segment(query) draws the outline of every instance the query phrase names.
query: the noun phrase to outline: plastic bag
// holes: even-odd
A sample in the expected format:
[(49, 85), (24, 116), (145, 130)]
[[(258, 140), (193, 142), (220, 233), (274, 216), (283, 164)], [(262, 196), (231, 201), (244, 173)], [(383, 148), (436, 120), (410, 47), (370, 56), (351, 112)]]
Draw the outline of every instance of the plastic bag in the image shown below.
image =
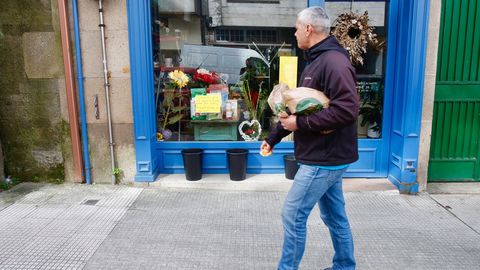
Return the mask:
[(268, 103), (274, 114), (280, 116), (280, 117), (284, 117), (288, 116), (286, 105), (283, 100), (283, 96), (282, 92), (289, 89), (287, 84), (281, 83), (279, 84), (274, 86), (274, 87), (268, 98)]
[(196, 110), (196, 106), (195, 97), (198, 95), (206, 95), (206, 89), (204, 88), (193, 88), (189, 91), (191, 91), (191, 98), (190, 102), (191, 118), (193, 120), (205, 120), (206, 118), (206, 114), (197, 113)]
[(307, 115), (320, 110), (329, 106), (329, 100), (323, 92), (312, 88), (302, 87), (291, 89), (285, 83), (280, 83), (274, 87), (268, 98), (268, 103), (274, 114), (278, 115), (280, 117), (284, 117), (288, 116), (288, 111), (292, 114)]
[(306, 115), (311, 114), (324, 108), (328, 108), (329, 104), (329, 100), (322, 91), (310, 88), (304, 87), (300, 87), (289, 90), (283, 91), (283, 100), (289, 110), (291, 114)]

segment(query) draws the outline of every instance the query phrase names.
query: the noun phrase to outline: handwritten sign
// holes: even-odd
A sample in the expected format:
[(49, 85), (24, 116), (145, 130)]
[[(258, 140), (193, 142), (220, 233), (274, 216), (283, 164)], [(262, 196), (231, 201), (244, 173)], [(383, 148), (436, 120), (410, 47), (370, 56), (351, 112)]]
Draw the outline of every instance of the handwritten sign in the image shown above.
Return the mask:
[(280, 56), (279, 81), (287, 84), (291, 89), (297, 87), (297, 70), (298, 58), (295, 56)]
[(206, 95), (197, 95), (195, 98), (195, 103), (196, 113), (220, 113), (221, 103), (221, 95), (219, 94), (208, 94)]

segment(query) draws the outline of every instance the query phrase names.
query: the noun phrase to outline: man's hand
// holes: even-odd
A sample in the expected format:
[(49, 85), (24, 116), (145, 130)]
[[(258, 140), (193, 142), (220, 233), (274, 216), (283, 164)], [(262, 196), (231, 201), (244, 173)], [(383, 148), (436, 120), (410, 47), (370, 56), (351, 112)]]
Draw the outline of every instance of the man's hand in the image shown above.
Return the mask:
[(268, 156), (272, 154), (273, 150), (273, 148), (265, 141), (263, 141), (260, 147), (260, 154), (263, 156)]
[(279, 122), (280, 121), (283, 128), (292, 132), (298, 130), (298, 127), (296, 121), (296, 115), (290, 115), (287, 117), (283, 118), (279, 118)]

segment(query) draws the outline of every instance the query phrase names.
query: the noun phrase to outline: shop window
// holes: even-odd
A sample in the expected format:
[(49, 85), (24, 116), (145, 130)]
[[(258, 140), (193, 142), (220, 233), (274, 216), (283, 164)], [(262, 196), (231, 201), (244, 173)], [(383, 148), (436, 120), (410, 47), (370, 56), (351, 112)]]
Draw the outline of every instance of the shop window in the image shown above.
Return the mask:
[(216, 32), (216, 40), (219, 41), (229, 41), (230, 39), (230, 32), (229, 30), (221, 29), (217, 29)]
[[(297, 48), (294, 36), (294, 24), (297, 13), (307, 6), (307, 1), (253, 1), (257, 2), (289, 2), (286, 9), (273, 8), (268, 10), (242, 5), (225, 5), (221, 9), (215, 8), (214, 1), (201, 0), (189, 1), (180, 1), (152, 0), (152, 32), (155, 85), (154, 90), (158, 140), (165, 141), (228, 141), (261, 140), (268, 136), (270, 128), (274, 126), (277, 120), (267, 104), (267, 99), (275, 84), (279, 83), (280, 56), (297, 56), (296, 77), (300, 75), (305, 64), (302, 52)], [(364, 138), (381, 136), (386, 48), (386, 33), (385, 16), (388, 6), (385, 2), (355, 2), (355, 5), (334, 1), (326, 1), (326, 7), (333, 21), (342, 13), (353, 11), (358, 15), (368, 10), (371, 24), (379, 42), (375, 46), (369, 45), (363, 55), (363, 64), (355, 63), (358, 81), (357, 88), (362, 104), (362, 114), (359, 120), (359, 136)], [(228, 1), (226, 3), (250, 1)], [(369, 129), (380, 132), (369, 132)]]
[(280, 3), (280, 1), (276, 0), (227, 0), (228, 3), (267, 3), (276, 4)]
[(277, 42), (276, 37), (276, 31), (274, 30), (247, 30), (246, 33), (246, 37), (247, 41), (254, 42), (273, 43)]
[(230, 41), (235, 42), (240, 42), (244, 41), (243, 32), (242, 30), (231, 30), (230, 33)]
[(244, 32), (243, 30), (225, 29), (216, 29), (215, 32), (216, 41), (221, 42), (225, 41), (226, 42), (242, 42), (245, 40), (244, 36)]
[(249, 29), (245, 30), (231, 29), (215, 29), (215, 38), (217, 42), (243, 42), (245, 41), (249, 43), (253, 42), (258, 43), (277, 43), (277, 30), (265, 29)]

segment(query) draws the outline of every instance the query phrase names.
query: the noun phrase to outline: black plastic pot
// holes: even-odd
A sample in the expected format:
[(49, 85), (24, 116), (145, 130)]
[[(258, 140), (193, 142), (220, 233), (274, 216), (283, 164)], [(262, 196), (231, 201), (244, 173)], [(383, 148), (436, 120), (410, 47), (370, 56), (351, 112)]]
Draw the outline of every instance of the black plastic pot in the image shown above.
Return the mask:
[(191, 148), (193, 149), (184, 149), (181, 151), (183, 160), (186, 179), (192, 181), (200, 180), (202, 177), (202, 165), (203, 149)]
[(299, 166), (297, 161), (296, 160), (294, 155), (284, 155), (283, 157), (285, 165), (285, 177), (288, 179), (293, 180), (298, 170)]
[(225, 152), (227, 152), (227, 158), (228, 166), (230, 177), (230, 179), (234, 181), (238, 181), (245, 180), (246, 178), (247, 159), (248, 155), (248, 149), (229, 149)]

